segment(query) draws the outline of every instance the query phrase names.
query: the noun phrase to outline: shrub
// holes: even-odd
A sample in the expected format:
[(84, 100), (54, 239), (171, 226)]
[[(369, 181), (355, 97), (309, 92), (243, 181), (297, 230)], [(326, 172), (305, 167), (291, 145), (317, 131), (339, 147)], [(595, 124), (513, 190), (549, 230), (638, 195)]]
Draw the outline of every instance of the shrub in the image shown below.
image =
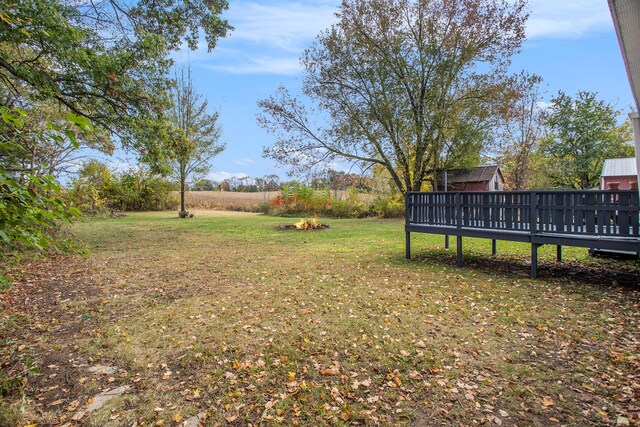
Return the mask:
[[(75, 248), (74, 244), (61, 233), (61, 225), (69, 222), (79, 214), (75, 209), (68, 208), (60, 199), (61, 187), (53, 175), (23, 165), (22, 160), (26, 154), (25, 148), (18, 139), (28, 117), (27, 112), (0, 107), (0, 254), (0, 263), (18, 260), (24, 255), (29, 255), (51, 251), (63, 251)], [(37, 133), (37, 138), (52, 139), (65, 129), (52, 126), (46, 130)], [(6, 287), (9, 280), (0, 273), (0, 287)]]
[(378, 196), (373, 202), (371, 208), (375, 215), (384, 218), (396, 218), (403, 217), (405, 213), (404, 199), (401, 194), (393, 194), (388, 196)]
[(128, 211), (143, 211), (175, 209), (178, 205), (178, 198), (172, 194), (174, 186), (171, 182), (144, 169), (133, 169), (121, 174), (115, 173), (105, 165), (95, 160), (91, 160), (83, 165), (77, 178), (73, 180), (66, 196), (73, 204), (85, 214), (95, 215), (115, 210)]
[(358, 192), (354, 189), (350, 189), (345, 200), (334, 200), (333, 205), (328, 213), (332, 216), (340, 218), (357, 218), (367, 216), (368, 208), (359, 198)]

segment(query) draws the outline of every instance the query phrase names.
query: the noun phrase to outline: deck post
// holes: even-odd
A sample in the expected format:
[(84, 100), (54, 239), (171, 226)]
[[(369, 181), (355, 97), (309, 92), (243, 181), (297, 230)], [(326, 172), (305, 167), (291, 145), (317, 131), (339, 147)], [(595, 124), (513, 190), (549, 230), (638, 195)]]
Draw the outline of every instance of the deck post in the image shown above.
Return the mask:
[(497, 253), (497, 243), (496, 239), (492, 239), (492, 255), (496, 255)]
[(462, 236), (458, 235), (457, 238), (457, 246), (456, 263), (457, 267), (462, 267)]
[(445, 248), (448, 249), (449, 249), (450, 245), (449, 239), (449, 235), (447, 233), (445, 236)]
[(531, 242), (531, 278), (533, 279), (537, 278), (538, 274), (538, 267), (537, 252), (539, 244)]
[[(411, 193), (407, 192), (405, 195), (405, 227), (409, 225), (411, 217), (410, 209), (411, 205), (410, 201), (411, 197)], [(411, 259), (410, 236), (410, 232), (406, 230), (405, 252), (405, 256), (407, 260)]]
[(557, 262), (562, 262), (562, 247), (561, 245), (557, 245), (556, 247), (557, 257)]
[(406, 232), (406, 243), (405, 241), (406, 247), (406, 255), (405, 253), (406, 259), (410, 260), (411, 258), (410, 238), (410, 232)]

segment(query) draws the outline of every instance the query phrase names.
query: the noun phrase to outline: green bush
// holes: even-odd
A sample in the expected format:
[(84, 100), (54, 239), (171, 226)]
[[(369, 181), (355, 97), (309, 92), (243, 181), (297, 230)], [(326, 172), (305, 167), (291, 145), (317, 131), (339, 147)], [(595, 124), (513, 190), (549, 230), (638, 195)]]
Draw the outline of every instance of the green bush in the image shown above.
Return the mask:
[[(21, 134), (25, 120), (29, 117), (26, 112), (19, 110), (11, 110), (5, 107), (0, 108), (0, 262), (16, 261), (23, 256), (51, 251), (65, 251), (75, 247), (74, 243), (61, 232), (62, 225), (69, 222), (79, 214), (78, 210), (68, 208), (60, 199), (61, 187), (53, 175), (22, 166), (21, 159), (27, 154), (23, 145), (17, 141)], [(38, 133), (37, 138), (54, 138), (61, 129), (52, 125), (46, 130)], [(9, 280), (0, 274), (0, 287), (8, 287)]]
[(175, 209), (178, 205), (178, 198), (171, 194), (175, 186), (171, 182), (144, 169), (133, 169), (123, 173), (116, 173), (103, 164), (95, 160), (91, 160), (83, 165), (78, 176), (72, 183), (67, 195), (71, 202), (85, 214), (96, 215), (116, 210), (123, 211), (146, 211)]
[(379, 196), (372, 202), (371, 209), (376, 216), (384, 218), (399, 218), (404, 216), (405, 212), (404, 197), (400, 194), (394, 194), (387, 196)]
[(340, 218), (359, 218), (368, 215), (369, 208), (359, 199), (359, 195), (356, 189), (349, 189), (346, 200), (334, 200), (331, 208), (328, 213), (332, 216)]

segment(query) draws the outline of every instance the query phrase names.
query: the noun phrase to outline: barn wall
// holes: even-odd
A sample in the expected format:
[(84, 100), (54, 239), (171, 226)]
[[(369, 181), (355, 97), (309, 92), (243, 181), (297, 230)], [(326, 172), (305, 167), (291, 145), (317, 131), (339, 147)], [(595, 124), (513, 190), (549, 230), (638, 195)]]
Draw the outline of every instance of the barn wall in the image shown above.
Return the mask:
[(601, 181), (601, 189), (605, 190), (608, 189), (608, 182), (619, 182), (619, 190), (627, 190), (631, 189), (630, 183), (633, 181), (637, 181), (637, 176), (621, 176), (619, 177), (603, 177)]
[[(485, 191), (503, 191), (504, 189), (504, 183), (501, 177), (497, 172), (487, 184), (487, 187)], [(496, 186), (497, 183), (497, 188)]]
[(464, 191), (487, 191), (491, 189), (488, 186), (488, 182), (468, 182), (466, 183), (465, 184)]

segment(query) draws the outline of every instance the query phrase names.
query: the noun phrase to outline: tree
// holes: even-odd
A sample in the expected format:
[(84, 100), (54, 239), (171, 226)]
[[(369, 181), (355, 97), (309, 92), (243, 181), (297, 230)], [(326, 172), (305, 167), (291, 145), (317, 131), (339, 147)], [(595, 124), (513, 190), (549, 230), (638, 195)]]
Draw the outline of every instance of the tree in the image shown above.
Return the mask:
[(208, 101), (195, 91), (189, 68), (186, 75), (183, 68), (180, 75), (176, 77), (177, 85), (173, 92), (173, 105), (168, 118), (172, 126), (169, 135), (167, 154), (169, 160), (168, 164), (173, 177), (180, 183), (180, 218), (188, 218), (188, 213), (185, 207), (185, 194), (188, 180), (197, 181), (210, 171), (210, 161), (225, 149), (225, 144), (220, 142), (221, 130), (217, 123), (219, 115), (216, 111), (212, 114), (208, 113)]
[(95, 149), (105, 153), (112, 154), (114, 147), (112, 141), (104, 129), (94, 129), (86, 119), (82, 118), (85, 123), (80, 126), (68, 126), (70, 117), (50, 100), (29, 103), (23, 113), (24, 124), (18, 129), (0, 125), (1, 138), (10, 139), (22, 149), (17, 152), (7, 153), (0, 157), (2, 162), (11, 163), (14, 170), (21, 169), (37, 176), (43, 176), (49, 174), (58, 177), (62, 174), (69, 174), (83, 156), (82, 150), (88, 148)]
[(60, 160), (83, 143), (108, 135), (140, 150), (142, 154), (158, 151), (153, 129), (157, 116), (168, 103), (167, 91), (172, 82), (166, 75), (172, 64), (170, 53), (178, 49), (184, 40), (192, 50), (203, 32), (209, 50), (214, 47), (218, 38), (224, 36), (232, 28), (219, 15), (228, 7), (227, 0), (141, 0), (133, 2), (122, 0), (99, 0), (88, 2), (65, 0), (4, 0), (0, 12), (0, 169), (0, 255), (30, 250), (43, 251), (50, 247), (63, 247), (54, 234), (60, 222), (70, 220), (75, 213), (61, 203), (59, 185), (50, 173), (61, 164)]
[(166, 95), (171, 82), (166, 76), (172, 64), (169, 54), (180, 47), (183, 40), (194, 50), (202, 30), (209, 50), (215, 47), (218, 38), (225, 35), (232, 27), (218, 16), (228, 7), (227, 0), (168, 0), (160, 2), (149, 0), (130, 2), (122, 0), (100, 0), (88, 2), (76, 2), (68, 0), (6, 0), (3, 5), (0, 23), (0, 84), (17, 98), (55, 100), (63, 109), (90, 120), (95, 127), (102, 127), (118, 135), (123, 142), (132, 144), (141, 138), (135, 132), (149, 124), (148, 120), (156, 116), (159, 110), (168, 105)]
[[(19, 134), (29, 116), (23, 111), (12, 111), (0, 105), (0, 161), (0, 222), (0, 260), (4, 261), (20, 259), (22, 255), (31, 251), (41, 252), (46, 251), (61, 251), (71, 247), (68, 239), (59, 238), (58, 233), (61, 222), (69, 222), (80, 213), (76, 210), (67, 208), (60, 199), (61, 187), (50, 174), (39, 175), (21, 167), (13, 167), (12, 159), (19, 158), (24, 147), (13, 139)], [(33, 137), (47, 139), (55, 139), (61, 134), (72, 134), (71, 129), (52, 126)], [(0, 287), (6, 286), (8, 279), (0, 274)]]
[(256, 178), (255, 181), (258, 191), (263, 192), (273, 191), (277, 191), (280, 187), (280, 179), (278, 175), (274, 174), (268, 174), (261, 178)]
[(541, 98), (540, 85), (542, 79), (538, 76), (521, 74), (519, 96), (506, 118), (499, 133), (500, 143), (500, 161), (505, 180), (505, 186), (511, 190), (523, 190), (529, 188), (533, 169), (534, 157), (539, 145), (540, 139), (543, 129), (543, 111), (540, 107)]
[[(400, 191), (418, 190), (427, 179), (443, 166), (442, 160), (453, 163), (470, 154), (476, 155), (498, 115), (513, 96), (506, 74), (510, 56), (518, 50), (524, 38), (525, 0), (344, 0), (337, 15), (338, 22), (317, 37), (317, 41), (305, 51), (301, 61), (306, 73), (303, 88), (309, 103), (293, 97), (283, 88), (274, 96), (259, 102), (262, 113), (258, 119), (261, 125), (276, 136), (275, 145), (264, 148), (264, 155), (293, 167), (294, 171), (310, 170), (323, 163), (338, 160), (383, 165)], [(312, 116), (328, 120), (328, 127), (318, 126), (312, 122)]]
[(95, 215), (99, 213), (105, 205), (114, 199), (114, 178), (110, 169), (107, 165), (97, 160), (93, 159), (82, 163), (77, 175), (71, 182), (69, 194), (73, 204), (81, 211), (88, 214)]
[(208, 179), (202, 178), (204, 179), (197, 180), (193, 185), (191, 188), (192, 191), (214, 191), (217, 189), (217, 185), (218, 185), (215, 181)]
[(546, 155), (545, 170), (553, 186), (561, 188), (588, 189), (597, 187), (604, 160), (610, 158), (633, 156), (632, 135), (631, 125), (627, 122), (621, 125), (616, 124), (620, 112), (609, 103), (597, 99), (597, 92), (580, 91), (574, 99), (561, 91), (551, 101), (551, 106), (546, 115), (546, 124), (548, 128), (548, 134), (544, 139), (542, 149)]

